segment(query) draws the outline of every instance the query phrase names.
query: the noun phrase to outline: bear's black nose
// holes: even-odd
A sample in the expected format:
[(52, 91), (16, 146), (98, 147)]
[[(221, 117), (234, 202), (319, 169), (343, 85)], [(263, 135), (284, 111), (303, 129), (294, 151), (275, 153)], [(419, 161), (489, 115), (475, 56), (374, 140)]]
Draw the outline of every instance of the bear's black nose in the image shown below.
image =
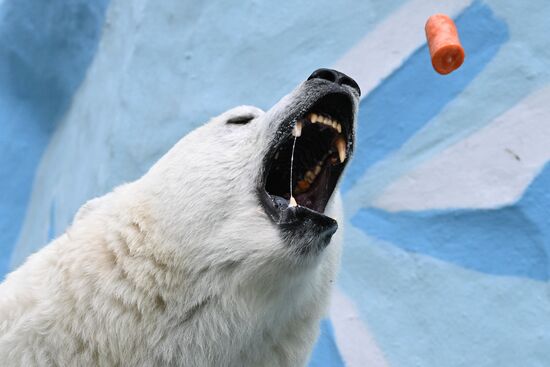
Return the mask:
[(360, 97), (361, 93), (359, 86), (354, 80), (341, 72), (331, 69), (321, 68), (316, 70), (309, 76), (308, 80), (315, 79), (322, 79), (342, 85), (346, 85), (351, 87), (357, 91)]

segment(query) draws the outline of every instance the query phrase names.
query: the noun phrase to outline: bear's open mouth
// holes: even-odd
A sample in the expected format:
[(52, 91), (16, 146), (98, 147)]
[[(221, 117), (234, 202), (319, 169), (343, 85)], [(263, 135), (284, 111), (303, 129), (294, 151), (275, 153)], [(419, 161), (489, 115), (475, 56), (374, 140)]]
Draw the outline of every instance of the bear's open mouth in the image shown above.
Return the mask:
[[(344, 168), (350, 157), (353, 147), (353, 105), (351, 96), (346, 93), (335, 92), (323, 96), (301, 115), (282, 125), (277, 135), (281, 137), (268, 154), (265, 165), (264, 189), (271, 201), (270, 205), (275, 212), (282, 212), (292, 205), (291, 195), (299, 207), (307, 208), (315, 212), (323, 214)], [(292, 161), (292, 152), (295, 141), (294, 156)]]

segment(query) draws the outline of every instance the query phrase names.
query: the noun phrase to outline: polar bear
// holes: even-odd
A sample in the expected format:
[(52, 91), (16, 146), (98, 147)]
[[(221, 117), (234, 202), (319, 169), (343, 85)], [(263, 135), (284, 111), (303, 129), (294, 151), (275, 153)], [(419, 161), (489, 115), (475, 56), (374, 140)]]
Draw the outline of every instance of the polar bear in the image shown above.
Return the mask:
[(335, 70), (319, 69), (269, 111), (243, 106), (228, 111), (185, 136), (139, 180), (121, 186), (105, 196), (91, 200), (82, 207), (65, 233), (31, 256), (0, 285), (0, 359), (5, 366), (304, 366), (318, 334), (319, 322), (326, 309), (331, 288), (339, 262), (341, 231), (337, 232), (337, 222), (341, 217), (341, 203), (335, 188), (353, 150), (355, 122), (360, 91), (354, 80)]

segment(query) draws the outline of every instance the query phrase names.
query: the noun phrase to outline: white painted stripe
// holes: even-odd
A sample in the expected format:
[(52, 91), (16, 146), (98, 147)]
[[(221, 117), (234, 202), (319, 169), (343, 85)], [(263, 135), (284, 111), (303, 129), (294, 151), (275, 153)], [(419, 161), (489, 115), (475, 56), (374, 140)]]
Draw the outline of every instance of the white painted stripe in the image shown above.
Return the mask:
[(403, 5), (375, 27), (367, 36), (335, 63), (334, 68), (347, 74), (357, 81), (364, 97), (375, 88), (385, 78), (402, 65), (405, 60), (417, 49), (426, 42), (424, 28), (427, 18), (434, 13), (444, 13), (454, 17), (472, 2), (471, 0), (442, 1), (438, 0), (411, 0)]
[(404, 210), (418, 210), (448, 208), (490, 208), (502, 206), (517, 201), (541, 168), (550, 158), (550, 86), (533, 93), (485, 127), (467, 138), (447, 148), (431, 160), (420, 165), (388, 186), (374, 201), (375, 206), (391, 211)]
[(346, 367), (387, 367), (389, 366), (382, 353), (375, 341), (360, 318), (359, 313), (355, 307), (352, 300), (347, 297), (341, 290), (335, 289), (333, 293), (330, 314), (331, 321), (334, 327), (335, 337), (338, 348), (345, 363)]

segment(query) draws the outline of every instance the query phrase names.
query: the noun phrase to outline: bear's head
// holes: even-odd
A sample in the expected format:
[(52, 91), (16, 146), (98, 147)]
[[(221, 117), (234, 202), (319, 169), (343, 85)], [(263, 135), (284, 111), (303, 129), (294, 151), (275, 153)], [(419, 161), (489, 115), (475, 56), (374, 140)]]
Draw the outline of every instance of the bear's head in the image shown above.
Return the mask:
[[(337, 212), (333, 207), (336, 187), (353, 151), (356, 114), (360, 91), (354, 80), (339, 72), (328, 69), (319, 69), (266, 113), (256, 107), (242, 106), (227, 111), (181, 139), (140, 181), (140, 190), (148, 192), (145, 197), (159, 234), (177, 255), (187, 258), (200, 257), (205, 265), (251, 263), (250, 269), (267, 270), (269, 264), (277, 263), (290, 269), (297, 264), (316, 264), (337, 229)], [(291, 191), (296, 204), (292, 204)]]

